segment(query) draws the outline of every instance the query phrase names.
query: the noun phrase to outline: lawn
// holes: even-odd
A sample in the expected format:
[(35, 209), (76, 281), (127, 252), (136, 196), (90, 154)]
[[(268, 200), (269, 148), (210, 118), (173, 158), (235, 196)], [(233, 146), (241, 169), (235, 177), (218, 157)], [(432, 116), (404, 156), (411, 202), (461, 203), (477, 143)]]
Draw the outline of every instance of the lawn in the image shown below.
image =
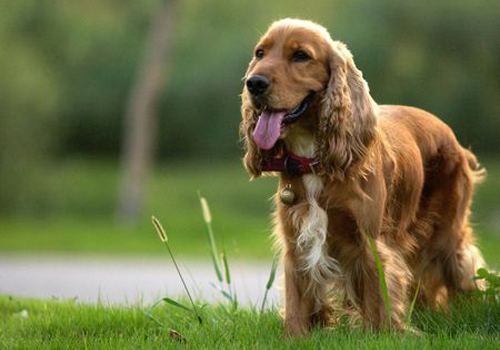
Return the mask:
[[(150, 215), (156, 215), (167, 229), (173, 249), (180, 255), (197, 258), (208, 258), (205, 230), (197, 193), (198, 189), (208, 200), (212, 212), (214, 229), (219, 245), (223, 245), (233, 258), (268, 258), (272, 256), (269, 219), (272, 206), (270, 199), (276, 187), (276, 178), (265, 178), (250, 182), (246, 173), (239, 162), (175, 162), (159, 167), (149, 183), (143, 218), (136, 227), (124, 227), (117, 224), (114, 215), (118, 184), (118, 166), (110, 162), (90, 160), (71, 160), (54, 166), (46, 191), (47, 195), (36, 213), (23, 216), (0, 216), (0, 252), (19, 253), (40, 253), (156, 255), (164, 253), (150, 223)], [(473, 222), (479, 235), (481, 248), (488, 262), (494, 266), (500, 266), (500, 161), (485, 161), (489, 174), (486, 183), (480, 185), (474, 204)]]
[(70, 161), (53, 168), (51, 194), (41, 209), (42, 215), (33, 214), (21, 217), (11, 216), (0, 217), (0, 251), (12, 253), (55, 253), (159, 255), (164, 253), (151, 224), (151, 215), (158, 217), (165, 227), (171, 239), (171, 244), (177, 254), (198, 258), (208, 258), (206, 233), (197, 191), (207, 198), (212, 212), (214, 230), (218, 240), (234, 256), (245, 258), (268, 258), (272, 256), (269, 221), (271, 206), (269, 199), (276, 187), (274, 179), (269, 178), (250, 183), (248, 176), (239, 163), (173, 163), (166, 167), (160, 167), (154, 174), (148, 186), (144, 215), (135, 227), (123, 227), (115, 221), (115, 208), (118, 184), (118, 166), (109, 162), (87, 161)]
[[(201, 311), (203, 319), (202, 325), (183, 311), (172, 306), (160, 306), (153, 311), (154, 321), (145, 315), (148, 309), (142, 306), (116, 307), (83, 305), (72, 301), (43, 301), (0, 296), (0, 348), (5, 349), (203, 349), (417, 349), (498, 349), (500, 345), (500, 306), (498, 302), (480, 300), (476, 297), (463, 298), (455, 302), (449, 314), (424, 310), (415, 310), (411, 324), (423, 333), (419, 336), (411, 334), (377, 334), (347, 325), (345, 320), (328, 330), (315, 329), (310, 336), (297, 340), (282, 340), (282, 325), (277, 312), (274, 308), (263, 313), (248, 309), (229, 312), (222, 306), (207, 306)], [(169, 334), (171, 328), (183, 337), (182, 343)]]

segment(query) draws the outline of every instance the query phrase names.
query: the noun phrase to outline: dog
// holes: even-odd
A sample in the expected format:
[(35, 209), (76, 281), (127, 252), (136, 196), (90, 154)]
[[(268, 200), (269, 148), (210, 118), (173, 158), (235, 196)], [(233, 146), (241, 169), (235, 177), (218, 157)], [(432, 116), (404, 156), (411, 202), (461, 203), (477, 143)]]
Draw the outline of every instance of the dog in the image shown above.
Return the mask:
[[(356, 312), (365, 327), (375, 330), (405, 330), (404, 319), (411, 299), (419, 285), (419, 299), (431, 307), (446, 308), (449, 297), (457, 292), (467, 292), (479, 287), (472, 277), (484, 263), (469, 222), (469, 210), (474, 186), (485, 174), (472, 152), (462, 147), (449, 127), (434, 115), (413, 107), (377, 104), (370, 95), (368, 86), (345, 44), (332, 39), (325, 28), (313, 22), (295, 19), (284, 19), (273, 23), (259, 41), (245, 75), (242, 96), (240, 134), (245, 147), (244, 165), (252, 179), (264, 175), (279, 175), (276, 203), (274, 233), (281, 249), (284, 278), (284, 334), (291, 336), (306, 334), (314, 325), (324, 326), (332, 322), (331, 294), (341, 295), (345, 306)], [(382, 284), (384, 279), (388, 292), (388, 304), (384, 299)], [(382, 279), (377, 268), (377, 256), (384, 271)]]

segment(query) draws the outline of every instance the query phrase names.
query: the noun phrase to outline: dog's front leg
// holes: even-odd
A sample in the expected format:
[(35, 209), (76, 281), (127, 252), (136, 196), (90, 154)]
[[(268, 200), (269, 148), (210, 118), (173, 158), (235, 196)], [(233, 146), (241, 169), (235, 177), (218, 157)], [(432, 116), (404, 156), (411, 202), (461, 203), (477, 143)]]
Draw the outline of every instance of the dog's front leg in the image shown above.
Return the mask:
[(313, 304), (313, 300), (306, 292), (306, 282), (301, 275), (294, 257), (292, 253), (286, 253), (284, 257), (285, 294), (284, 332), (284, 336), (297, 336), (305, 334), (309, 331)]
[[(381, 234), (383, 216), (385, 212), (386, 191), (383, 180), (372, 177), (369, 195), (370, 199), (353, 200), (351, 210), (358, 226), (357, 232), (360, 236), (356, 246), (345, 250), (350, 256), (343, 256), (343, 266), (350, 278), (347, 282), (351, 300), (359, 305), (365, 325), (376, 330), (391, 328), (397, 330), (404, 329), (403, 321), (408, 302), (407, 291), (411, 279), (411, 275), (404, 259), (397, 246), (387, 244), (386, 237)], [(384, 297), (381, 274), (383, 274), (387, 289), (388, 301)], [(383, 272), (378, 271), (376, 260), (378, 254)]]

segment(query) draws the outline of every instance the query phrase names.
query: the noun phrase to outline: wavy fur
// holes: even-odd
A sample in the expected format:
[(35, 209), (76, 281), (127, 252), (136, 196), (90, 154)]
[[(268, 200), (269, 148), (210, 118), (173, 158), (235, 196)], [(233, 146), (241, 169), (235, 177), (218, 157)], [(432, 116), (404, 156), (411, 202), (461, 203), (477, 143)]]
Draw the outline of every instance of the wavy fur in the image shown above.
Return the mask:
[(368, 85), (354, 63), (352, 56), (343, 43), (328, 40), (330, 45), (329, 52), (329, 66), (331, 74), (328, 84), (321, 101), (320, 116), (317, 141), (318, 157), (321, 162), (324, 173), (333, 179), (343, 180), (350, 165), (364, 158), (368, 148), (375, 135), (376, 122), (375, 111), (376, 107), (369, 93)]
[[(404, 320), (410, 297), (420, 281), (419, 298), (431, 307), (446, 307), (448, 298), (458, 292), (466, 292), (478, 287), (473, 278), (475, 271), (484, 264), (469, 222), (470, 203), (475, 186), (485, 175), (473, 153), (460, 145), (451, 129), (435, 116), (417, 108), (401, 106), (377, 105), (370, 95), (368, 86), (344, 43), (332, 40), (326, 29), (312, 22), (293, 19), (285, 19), (273, 23), (256, 46), (264, 52), (263, 57), (252, 58), (245, 77), (255, 74), (267, 76), (271, 84), (265, 96), (251, 96), (245, 88), (242, 94), (242, 119), (240, 130), (245, 150), (244, 164), (252, 178), (262, 175), (261, 159), (288, 149), (308, 158), (314, 153), (320, 162), (320, 172), (314, 175), (294, 176), (279, 173), (279, 191), (286, 187), (293, 189), (297, 197), (292, 205), (284, 205), (276, 195), (275, 234), (282, 253), (284, 272), (284, 326), (286, 335), (306, 334), (313, 324), (328, 325), (332, 320), (332, 292), (337, 301), (342, 299), (346, 309), (355, 311), (367, 328), (384, 329), (389, 323), (395, 330), (405, 330)], [(252, 134), (263, 107), (274, 110), (293, 110), (310, 92), (315, 92), (315, 101), (297, 123), (284, 127), (280, 139), (272, 150), (264, 152), (255, 147)], [(368, 236), (372, 237), (378, 250), (385, 274), (392, 314), (386, 314), (373, 252), (368, 243)], [(297, 61), (292, 57), (297, 50), (305, 52), (309, 59)]]

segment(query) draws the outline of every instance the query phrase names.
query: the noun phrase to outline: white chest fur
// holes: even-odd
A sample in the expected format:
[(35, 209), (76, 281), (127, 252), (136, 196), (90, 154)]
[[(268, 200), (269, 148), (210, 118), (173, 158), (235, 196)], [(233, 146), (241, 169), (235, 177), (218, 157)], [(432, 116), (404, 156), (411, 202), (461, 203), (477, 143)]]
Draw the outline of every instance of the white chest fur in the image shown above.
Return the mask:
[[(302, 180), (305, 191), (308, 204), (307, 212), (301, 208), (293, 209), (292, 218), (294, 226), (299, 232), (297, 240), (297, 249), (302, 257), (302, 267), (304, 271), (308, 272), (313, 282), (322, 283), (340, 274), (340, 269), (337, 261), (329, 256), (326, 240), (328, 231), (328, 217), (326, 211), (318, 205), (318, 200), (324, 188), (324, 184), (319, 176), (312, 174), (303, 174)], [(315, 147), (314, 136), (307, 132), (299, 129), (289, 134), (285, 140), (288, 150), (300, 156), (313, 158), (315, 153)]]

